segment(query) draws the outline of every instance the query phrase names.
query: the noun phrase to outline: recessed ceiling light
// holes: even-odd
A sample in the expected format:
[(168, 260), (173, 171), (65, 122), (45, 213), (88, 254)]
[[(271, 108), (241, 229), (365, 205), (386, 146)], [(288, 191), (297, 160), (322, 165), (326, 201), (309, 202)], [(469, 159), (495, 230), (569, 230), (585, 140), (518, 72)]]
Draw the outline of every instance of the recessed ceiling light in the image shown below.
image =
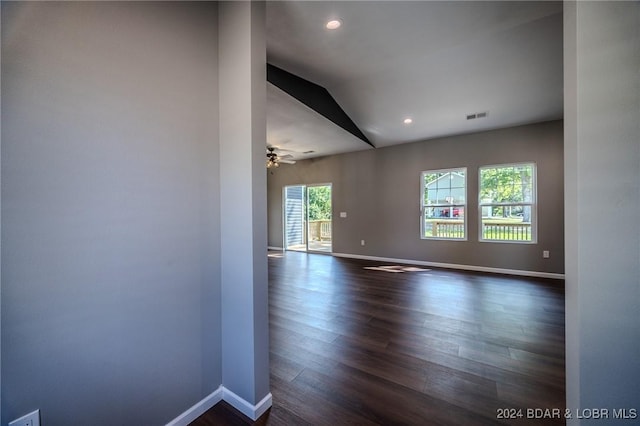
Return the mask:
[(403, 120), (404, 124), (410, 124), (414, 121), (410, 118), (406, 118)]
[(342, 24), (341, 20), (337, 19), (333, 19), (329, 21), (328, 21), (325, 26), (327, 29), (332, 30), (338, 29)]

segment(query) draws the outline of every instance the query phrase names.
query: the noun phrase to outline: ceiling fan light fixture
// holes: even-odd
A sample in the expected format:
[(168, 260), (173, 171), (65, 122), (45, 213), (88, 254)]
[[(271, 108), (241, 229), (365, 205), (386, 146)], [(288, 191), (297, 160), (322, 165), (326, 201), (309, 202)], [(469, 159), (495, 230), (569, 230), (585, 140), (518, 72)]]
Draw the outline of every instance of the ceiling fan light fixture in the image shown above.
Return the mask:
[(267, 156), (266, 166), (268, 169), (273, 168), (278, 168), (280, 165), (279, 161), (280, 161), (279, 157), (275, 152), (275, 148), (273, 147), (267, 147), (267, 152), (266, 156)]

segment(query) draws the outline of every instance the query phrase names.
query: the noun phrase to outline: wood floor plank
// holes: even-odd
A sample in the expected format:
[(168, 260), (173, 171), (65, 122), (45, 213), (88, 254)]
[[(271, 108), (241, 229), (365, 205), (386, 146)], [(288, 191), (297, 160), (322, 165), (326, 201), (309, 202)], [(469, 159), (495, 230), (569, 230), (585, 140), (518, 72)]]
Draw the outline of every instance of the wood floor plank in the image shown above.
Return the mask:
[[(223, 425), (384, 425), (399, 424), (412, 425), (565, 424), (563, 419), (527, 419), (526, 409), (564, 409), (565, 400), (564, 317), (564, 283), (560, 281), (454, 271), (441, 269), (396, 273), (364, 269), (381, 263), (288, 251), (282, 257), (269, 257), (270, 345), (272, 408), (255, 423), (224, 402), (218, 404), (194, 422), (192, 426)], [(520, 409), (525, 416), (520, 418), (497, 418), (498, 410), (506, 408)]]

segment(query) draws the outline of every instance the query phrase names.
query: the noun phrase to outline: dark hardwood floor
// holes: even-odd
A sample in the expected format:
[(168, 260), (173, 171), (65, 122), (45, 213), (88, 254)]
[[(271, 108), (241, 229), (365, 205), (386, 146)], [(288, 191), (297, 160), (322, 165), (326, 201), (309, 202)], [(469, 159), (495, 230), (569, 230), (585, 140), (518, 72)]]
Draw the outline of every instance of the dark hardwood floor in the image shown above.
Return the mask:
[(255, 424), (224, 402), (217, 405), (194, 422), (193, 426), (216, 425), (415, 425), (438, 424), (463, 425), (504, 424), (565, 424), (564, 418), (529, 418), (527, 409), (565, 409), (564, 312), (564, 282), (556, 280), (539, 280), (519, 277), (469, 273), (439, 269), (398, 273), (362, 269), (380, 263), (337, 258), (325, 255), (287, 252), (284, 257), (269, 257), (271, 388), (274, 406)]

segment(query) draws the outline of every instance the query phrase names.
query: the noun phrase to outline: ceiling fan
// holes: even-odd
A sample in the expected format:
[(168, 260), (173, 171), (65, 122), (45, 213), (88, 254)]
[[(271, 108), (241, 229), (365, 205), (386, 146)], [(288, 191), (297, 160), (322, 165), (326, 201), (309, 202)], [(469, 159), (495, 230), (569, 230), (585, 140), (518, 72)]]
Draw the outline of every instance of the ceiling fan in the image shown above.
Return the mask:
[(266, 168), (276, 168), (280, 166), (280, 164), (295, 164), (292, 155), (288, 154), (284, 155), (278, 155), (275, 151), (276, 147), (267, 147), (267, 151), (266, 155), (267, 157)]

